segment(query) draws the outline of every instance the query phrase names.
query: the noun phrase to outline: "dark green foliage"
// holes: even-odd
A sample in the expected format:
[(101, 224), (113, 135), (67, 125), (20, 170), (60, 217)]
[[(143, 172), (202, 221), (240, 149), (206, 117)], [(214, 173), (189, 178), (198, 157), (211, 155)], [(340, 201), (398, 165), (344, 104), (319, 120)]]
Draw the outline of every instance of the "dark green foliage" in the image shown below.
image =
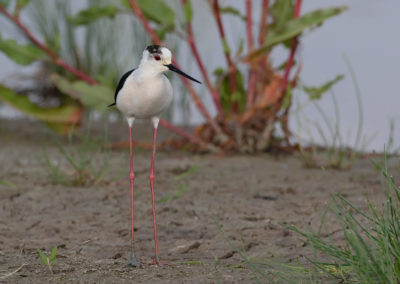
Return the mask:
[(192, 20), (193, 15), (193, 11), (192, 7), (191, 2), (190, 0), (187, 0), (184, 7), (185, 17), (185, 18), (187, 22), (191, 22)]
[(45, 59), (46, 55), (42, 50), (35, 46), (31, 44), (22, 45), (18, 44), (15, 40), (11, 39), (3, 39), (0, 32), (0, 49), (8, 58), (12, 60), (16, 63), (22, 65), (29, 65), (36, 61)]
[(294, 12), (294, 8), (293, 1), (291, 0), (278, 0), (280, 1), (275, 1), (271, 8), (270, 9), (270, 14), (273, 19), (273, 22), (269, 25), (269, 29), (270, 29), (277, 33), (281, 32), (288, 21), (292, 20)]
[(292, 38), (301, 34), (305, 30), (312, 27), (319, 26), (326, 20), (341, 13), (347, 9), (346, 7), (333, 7), (335, 8), (322, 9), (306, 13), (300, 17), (295, 19), (292, 18), (285, 21), (278, 21), (279, 24), (271, 23), (272, 27), (269, 30), (268, 35), (263, 46), (252, 52), (249, 58), (252, 60), (270, 51), (273, 46), (283, 43), (288, 40)]
[(235, 79), (235, 83), (236, 89), (232, 92), (230, 89), (230, 84), (229, 75), (226, 70), (222, 69), (223, 68), (219, 68), (214, 71), (214, 75), (216, 76), (217, 85), (220, 96), (222, 108), (226, 111), (231, 111), (234, 104), (238, 106), (239, 112), (243, 112), (246, 107), (246, 89), (245, 91), (243, 76), (239, 70), (236, 70)]
[(85, 25), (104, 17), (113, 19), (119, 11), (119, 8), (113, 5), (106, 5), (104, 6), (90, 6), (88, 9), (82, 10), (76, 15), (74, 17), (70, 17), (69, 20), (75, 25)]
[(229, 6), (223, 6), (225, 7), (220, 7), (220, 12), (224, 14), (232, 15), (236, 16), (245, 21), (247, 17), (241, 14), (239, 10), (234, 8), (235, 7)]
[[(163, 39), (167, 33), (173, 31), (175, 27), (175, 13), (164, 1), (160, 0), (154, 0), (150, 1), (146, 0), (138, 0), (137, 2), (145, 17), (152, 22), (158, 25), (156, 29), (157, 34)], [(132, 10), (130, 4), (128, 0), (120, 0), (124, 7), (130, 11)]]
[(51, 128), (60, 132), (65, 132), (72, 124), (76, 123), (75, 118), (80, 109), (77, 105), (73, 104), (68, 104), (53, 108), (42, 108), (35, 104), (31, 102), (27, 96), (22, 96), (17, 94), (12, 90), (4, 86), (0, 85), (0, 100), (4, 101), (16, 109), (29, 116), (39, 120), (43, 122)]

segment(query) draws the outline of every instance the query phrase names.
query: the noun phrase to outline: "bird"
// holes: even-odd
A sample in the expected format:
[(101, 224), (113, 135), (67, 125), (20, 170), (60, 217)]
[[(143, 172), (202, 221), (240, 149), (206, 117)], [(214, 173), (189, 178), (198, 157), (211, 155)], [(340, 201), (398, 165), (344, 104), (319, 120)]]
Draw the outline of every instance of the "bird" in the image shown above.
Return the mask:
[(173, 90), (169, 80), (165, 75), (165, 72), (170, 70), (195, 82), (201, 84), (201, 82), (185, 73), (172, 64), (172, 53), (168, 48), (158, 45), (150, 45), (144, 49), (139, 66), (126, 72), (121, 78), (117, 86), (114, 97), (114, 102), (108, 106), (116, 106), (126, 119), (129, 127), (130, 168), (129, 170), (130, 190), (131, 212), (131, 247), (130, 258), (126, 265), (134, 267), (140, 267), (143, 265), (138, 260), (135, 253), (134, 242), (134, 183), (135, 175), (133, 169), (132, 125), (136, 119), (148, 119), (152, 121), (153, 127), (153, 135), (152, 154), (149, 178), (152, 201), (152, 205), (154, 236), (154, 249), (155, 255), (153, 261), (149, 264), (154, 264), (160, 266), (169, 265), (160, 259), (158, 249), (155, 207), (154, 190), (154, 168), (156, 149), (156, 143), (157, 131), (161, 115), (168, 107), (171, 103), (173, 98)]

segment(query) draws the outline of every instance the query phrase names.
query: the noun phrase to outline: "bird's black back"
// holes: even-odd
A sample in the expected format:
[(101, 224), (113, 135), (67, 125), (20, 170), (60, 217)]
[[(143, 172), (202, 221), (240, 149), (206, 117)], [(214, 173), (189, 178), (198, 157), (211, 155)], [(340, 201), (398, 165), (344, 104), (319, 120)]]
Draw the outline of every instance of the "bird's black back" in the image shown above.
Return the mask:
[(116, 89), (114, 97), (114, 103), (110, 104), (109, 107), (112, 106), (116, 105), (116, 102), (117, 96), (119, 92), (122, 88), (123, 87), (125, 82), (128, 77), (136, 68), (135, 68), (131, 70), (130, 70), (123, 75), (120, 80)]

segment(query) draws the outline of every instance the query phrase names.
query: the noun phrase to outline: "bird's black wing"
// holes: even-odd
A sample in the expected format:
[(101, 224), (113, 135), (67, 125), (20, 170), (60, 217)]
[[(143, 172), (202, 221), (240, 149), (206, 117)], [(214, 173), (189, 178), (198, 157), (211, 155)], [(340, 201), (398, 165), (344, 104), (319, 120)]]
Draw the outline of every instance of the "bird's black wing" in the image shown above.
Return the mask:
[(107, 106), (110, 107), (116, 105), (116, 102), (117, 96), (119, 92), (122, 88), (125, 82), (128, 77), (136, 68), (135, 68), (131, 70), (130, 70), (123, 75), (120, 80), (116, 89), (114, 99), (114, 103), (113, 103)]

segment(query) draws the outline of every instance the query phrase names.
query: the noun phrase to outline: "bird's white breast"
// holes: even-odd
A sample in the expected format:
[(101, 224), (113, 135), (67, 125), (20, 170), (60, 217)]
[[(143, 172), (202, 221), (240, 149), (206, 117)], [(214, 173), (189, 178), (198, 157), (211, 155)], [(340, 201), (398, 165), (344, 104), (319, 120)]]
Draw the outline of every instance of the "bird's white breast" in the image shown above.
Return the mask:
[(172, 88), (168, 79), (162, 74), (153, 77), (143, 78), (139, 78), (135, 71), (126, 79), (125, 83), (118, 94), (116, 102), (118, 108), (128, 119), (129, 117), (147, 119), (160, 116), (163, 111), (169, 106), (172, 100)]

